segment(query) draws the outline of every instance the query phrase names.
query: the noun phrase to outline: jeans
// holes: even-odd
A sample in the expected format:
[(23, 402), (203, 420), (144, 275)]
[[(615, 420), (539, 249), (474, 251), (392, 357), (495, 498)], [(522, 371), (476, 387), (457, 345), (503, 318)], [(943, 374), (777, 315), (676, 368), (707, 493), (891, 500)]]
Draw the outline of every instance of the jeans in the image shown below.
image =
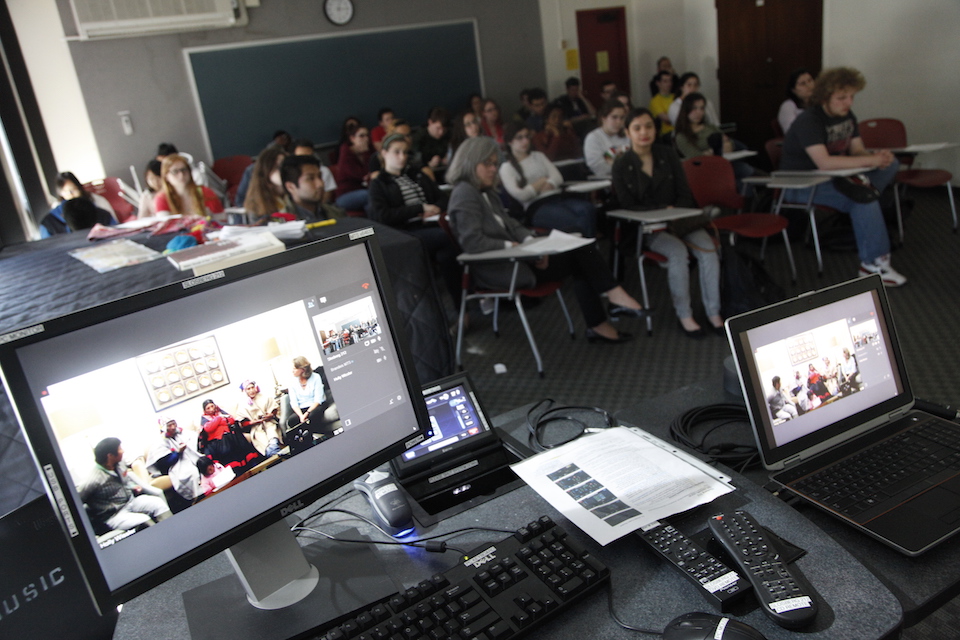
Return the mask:
[(681, 239), (668, 232), (654, 233), (649, 245), (652, 251), (663, 254), (667, 259), (668, 283), (677, 317), (681, 319), (692, 317), (689, 271), (688, 252), (697, 258), (702, 300), (707, 316), (715, 316), (720, 314), (720, 264), (718, 251), (709, 233), (703, 229), (697, 229)]
[[(880, 257), (890, 253), (890, 240), (879, 202), (857, 203), (838, 191), (830, 180), (817, 186), (813, 202), (841, 211), (850, 215), (860, 260), (865, 264), (872, 264)], [(895, 161), (885, 169), (876, 169), (866, 173), (872, 185), (882, 192), (892, 181), (899, 168), (899, 162)], [(791, 203), (805, 203), (810, 196), (810, 189), (794, 189), (787, 192), (784, 200)]]
[(552, 198), (539, 205), (533, 204), (534, 209), (531, 219), (532, 226), (561, 230), (567, 232), (581, 232), (584, 237), (596, 237), (596, 207), (588, 200), (575, 197), (562, 197), (560, 198)]
[(337, 206), (347, 211), (356, 211), (365, 212), (369, 197), (367, 189), (358, 189), (339, 196), (335, 201)]

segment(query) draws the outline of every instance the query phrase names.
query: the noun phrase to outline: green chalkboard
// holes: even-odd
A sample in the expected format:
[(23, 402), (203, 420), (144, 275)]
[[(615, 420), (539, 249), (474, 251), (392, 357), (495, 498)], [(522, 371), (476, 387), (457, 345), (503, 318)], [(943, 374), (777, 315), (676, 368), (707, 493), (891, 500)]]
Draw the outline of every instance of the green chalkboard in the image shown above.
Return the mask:
[(466, 106), (470, 93), (481, 93), (480, 69), (473, 21), (352, 34), (188, 50), (187, 55), (214, 159), (237, 154), (255, 155), (268, 143), (274, 130), (285, 129), (295, 137), (307, 137), (318, 143), (337, 141), (343, 119), (349, 115), (357, 115), (366, 126), (375, 126), (378, 109), (386, 105), (415, 126), (424, 123), (430, 107), (443, 105), (453, 113)]

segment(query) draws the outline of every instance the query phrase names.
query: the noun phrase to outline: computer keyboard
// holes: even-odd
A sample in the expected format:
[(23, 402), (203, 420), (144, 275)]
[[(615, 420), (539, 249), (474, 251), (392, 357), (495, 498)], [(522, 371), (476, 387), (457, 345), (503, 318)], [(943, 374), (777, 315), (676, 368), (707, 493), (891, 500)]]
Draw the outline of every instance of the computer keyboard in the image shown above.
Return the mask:
[(925, 489), (954, 475), (960, 470), (960, 436), (955, 428), (935, 419), (927, 419), (892, 437), (790, 485), (802, 493), (850, 517), (875, 514), (878, 508), (901, 502), (911, 493)]
[(455, 566), (377, 604), (354, 612), (349, 619), (322, 635), (323, 640), (440, 640), (444, 639), (495, 640), (518, 637), (594, 591), (609, 580), (609, 569), (547, 516), (542, 516), (500, 542), (478, 546)]

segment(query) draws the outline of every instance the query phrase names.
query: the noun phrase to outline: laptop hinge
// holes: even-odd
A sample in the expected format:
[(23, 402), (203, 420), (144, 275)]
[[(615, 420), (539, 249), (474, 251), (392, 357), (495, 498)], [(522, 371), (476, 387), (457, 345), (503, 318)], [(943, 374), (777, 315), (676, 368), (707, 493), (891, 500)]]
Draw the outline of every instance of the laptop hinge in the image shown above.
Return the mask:
[(904, 407), (905, 408), (898, 409), (890, 413), (888, 417), (889, 421), (894, 421), (907, 414), (910, 410), (910, 408)]
[(799, 453), (793, 456), (784, 460), (783, 463), (783, 469), (788, 469), (795, 463), (802, 461), (802, 457)]

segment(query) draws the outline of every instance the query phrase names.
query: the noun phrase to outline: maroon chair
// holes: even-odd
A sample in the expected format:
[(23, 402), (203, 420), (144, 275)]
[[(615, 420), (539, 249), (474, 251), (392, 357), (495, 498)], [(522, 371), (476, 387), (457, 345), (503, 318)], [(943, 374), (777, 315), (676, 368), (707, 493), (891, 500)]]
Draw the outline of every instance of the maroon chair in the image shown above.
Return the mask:
[(136, 211), (136, 207), (121, 195), (121, 190), (119, 179), (114, 177), (107, 177), (100, 180), (90, 182), (83, 185), (84, 189), (90, 192), (104, 197), (109, 203), (113, 209), (118, 222), (122, 223), (131, 219)]
[(683, 165), (688, 184), (699, 207), (718, 206), (738, 210), (737, 214), (717, 217), (713, 222), (717, 229), (730, 232), (731, 244), (736, 235), (753, 238), (762, 238), (761, 255), (762, 261), (767, 238), (778, 233), (782, 233), (790, 265), (793, 281), (798, 280), (787, 231), (788, 221), (785, 217), (772, 213), (742, 213), (745, 198), (737, 192), (734, 171), (730, 162), (720, 156), (698, 156), (684, 161)]
[(226, 182), (227, 194), (230, 203), (233, 203), (236, 196), (237, 189), (241, 181), (246, 168), (255, 161), (250, 155), (235, 155), (217, 159), (212, 166), (213, 173)]
[[(891, 118), (879, 118), (859, 122), (860, 135), (865, 146), (870, 149), (902, 149), (908, 146), (905, 126), (900, 120)], [(907, 168), (898, 172), (895, 177), (896, 184), (903, 185), (904, 189), (908, 187), (927, 188), (946, 186), (948, 193), (953, 221), (953, 232), (956, 233), (958, 228), (958, 218), (951, 183), (952, 175), (949, 171), (938, 169), (919, 169)], [(899, 188), (894, 189), (900, 243), (902, 244), (904, 235)], [(897, 154), (902, 166), (912, 167), (915, 154)]]

